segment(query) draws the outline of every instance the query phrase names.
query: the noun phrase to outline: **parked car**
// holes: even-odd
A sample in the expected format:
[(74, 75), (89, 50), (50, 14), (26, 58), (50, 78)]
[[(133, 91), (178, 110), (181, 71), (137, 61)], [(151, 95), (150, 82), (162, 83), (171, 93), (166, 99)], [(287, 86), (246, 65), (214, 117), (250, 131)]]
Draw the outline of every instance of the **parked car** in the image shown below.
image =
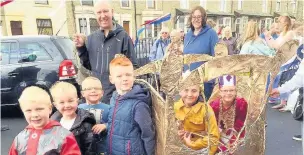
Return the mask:
[(36, 85), (47, 90), (58, 80), (69, 82), (76, 86), (79, 96), (80, 88), (76, 81), (78, 66), (77, 56), (74, 50), (75, 50), (74, 43), (68, 37), (50, 36), (12, 36), (10, 37), (1, 37), (1, 61), (1, 106), (18, 105), (18, 99), (22, 91), (27, 87)]

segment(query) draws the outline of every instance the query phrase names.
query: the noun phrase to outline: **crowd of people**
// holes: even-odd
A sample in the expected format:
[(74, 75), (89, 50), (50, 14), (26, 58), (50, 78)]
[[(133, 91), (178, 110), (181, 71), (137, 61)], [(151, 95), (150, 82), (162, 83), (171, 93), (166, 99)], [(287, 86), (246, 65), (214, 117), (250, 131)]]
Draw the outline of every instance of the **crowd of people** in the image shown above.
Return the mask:
[[(113, 21), (113, 7), (107, 2), (100, 1), (95, 6), (95, 13), (100, 29), (88, 36), (76, 34), (74, 40), (79, 56), (82, 65), (93, 74), (82, 81), (81, 93), (85, 100), (80, 104), (77, 95), (77, 90), (72, 84), (65, 82), (56, 82), (50, 89), (50, 93), (43, 89), (35, 86), (29, 87), (24, 90), (19, 98), (20, 106), (29, 125), (15, 137), (9, 153), (11, 155), (26, 154), (43, 154), (48, 155), (52, 154), (79, 155), (101, 154), (118, 155), (126, 154), (131, 155), (155, 155), (156, 139), (156, 132), (151, 110), (151, 92), (143, 85), (135, 82), (134, 68), (138, 67), (132, 41), (124, 29), (118, 24)], [(206, 54), (215, 57), (215, 47), (218, 42), (227, 45), (228, 55), (243, 54), (249, 54), (273, 56), (283, 44), (292, 40), (298, 40), (299, 44), (297, 52), (289, 61), (282, 65), (281, 70), (275, 80), (271, 89), (269, 103), (281, 102), (276, 108), (285, 108), (286, 104), (296, 104), (288, 102), (290, 93), (300, 88), (301, 92), (296, 98), (303, 96), (304, 62), (302, 61), (303, 55), (303, 25), (292, 21), (289, 16), (282, 16), (272, 25), (270, 29), (260, 33), (257, 22), (250, 20), (240, 38), (232, 36), (232, 29), (228, 26), (223, 28), (220, 36), (214, 29), (215, 23), (207, 20), (207, 15), (204, 7), (198, 6), (192, 9), (189, 19), (189, 30), (185, 35), (182, 29), (170, 30), (164, 26), (160, 33), (160, 38), (154, 42), (149, 59), (151, 61), (162, 60), (170, 52), (177, 55), (186, 54)], [(174, 114), (179, 126), (176, 134), (185, 146), (193, 150), (208, 149), (210, 155), (227, 151), (245, 137), (246, 132), (244, 127), (247, 113), (247, 101), (241, 96), (237, 96), (237, 77), (233, 75), (224, 75), (215, 80), (209, 81), (203, 84), (203, 93), (200, 85), (193, 85), (183, 89), (179, 93), (180, 98), (174, 104)], [(218, 97), (206, 105), (217, 82), (220, 92)], [(183, 68), (185, 72), (194, 70), (205, 62), (197, 62)], [(52, 114), (52, 104), (58, 110)]]

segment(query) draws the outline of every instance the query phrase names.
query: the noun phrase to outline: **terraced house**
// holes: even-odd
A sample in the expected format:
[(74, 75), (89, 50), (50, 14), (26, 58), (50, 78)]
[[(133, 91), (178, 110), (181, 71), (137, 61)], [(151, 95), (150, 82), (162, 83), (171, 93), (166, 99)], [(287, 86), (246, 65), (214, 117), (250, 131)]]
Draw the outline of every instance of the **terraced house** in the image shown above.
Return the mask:
[[(135, 38), (137, 30), (145, 26), (143, 24), (171, 12), (171, 20), (158, 25), (145, 25), (146, 30), (140, 36), (140, 38), (157, 37), (162, 27), (166, 26), (170, 28), (181, 28), (187, 31), (188, 27), (188, 20), (190, 11), (194, 6), (201, 5), (207, 10), (208, 19), (211, 19), (216, 22), (215, 30), (222, 26), (231, 26), (234, 33), (239, 34), (243, 31), (246, 24), (251, 19), (256, 21), (260, 24), (260, 29), (269, 28), (279, 15), (286, 14), (298, 20), (303, 20), (303, 0), (258, 0), (254, 1), (246, 0), (110, 0), (114, 8), (114, 17), (116, 22), (123, 26), (133, 40)], [(99, 27), (94, 14), (94, 4), (99, 0), (49, 1), (51, 0), (29, 0), (25, 1), (14, 1), (10, 4), (4, 6), (1, 10), (1, 25), (2, 35), (35, 34), (46, 34), (72, 36), (76, 33), (80, 33), (89, 34), (95, 31)], [(61, 4), (62, 1), (66, 4)]]
[(9, 3), (1, 7), (1, 15), (0, 28), (1, 32), (0, 35), (6, 36), (17, 35), (55, 35), (68, 36), (67, 16), (63, 1), (39, 0), (26, 0), (22, 1), (18, 0), (14, 0)]
[[(180, 0), (180, 2), (176, 1), (174, 6), (176, 7), (175, 12), (176, 23), (175, 26), (181, 28), (187, 29), (186, 25), (187, 25), (189, 15), (189, 11), (193, 6), (200, 5), (206, 9), (208, 18), (216, 22), (216, 29), (222, 26), (230, 26), (236, 34), (240, 34), (244, 30), (246, 23), (250, 20), (254, 20), (259, 23), (260, 29), (264, 28), (269, 29), (270, 25), (275, 21), (278, 16), (285, 14), (289, 15), (289, 16), (298, 20), (303, 20), (303, 1), (299, 0), (260, 0), (256, 1), (242, 0), (220, 0), (216, 1), (212, 0), (201, 0), (197, 1), (185, 0)], [(173, 12), (175, 10), (170, 10)], [(180, 6), (177, 4), (180, 3)]]
[[(147, 0), (148, 1), (120, 0), (116, 1), (112, 0), (112, 5), (114, 9), (114, 17), (115, 21), (125, 28), (125, 30), (130, 34), (131, 38), (135, 38), (137, 28), (138, 28), (144, 23), (148, 21), (159, 17), (166, 13), (163, 10), (163, 5), (163, 1)], [(98, 28), (98, 24), (95, 18), (93, 5), (97, 2), (93, 0), (79, 0), (81, 1), (67, 2), (72, 4), (75, 16), (76, 31), (82, 33), (88, 34), (91, 33)], [(160, 24), (155, 26), (148, 27), (146, 33), (145, 33), (147, 37), (156, 37), (161, 28)]]

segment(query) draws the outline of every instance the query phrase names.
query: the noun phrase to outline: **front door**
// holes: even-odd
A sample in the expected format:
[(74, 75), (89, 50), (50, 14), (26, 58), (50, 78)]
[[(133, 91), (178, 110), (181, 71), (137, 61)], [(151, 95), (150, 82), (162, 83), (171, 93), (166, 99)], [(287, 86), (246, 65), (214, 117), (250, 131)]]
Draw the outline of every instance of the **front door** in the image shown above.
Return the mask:
[(130, 35), (129, 27), (129, 23), (131, 22), (127, 21), (123, 21), (123, 27), (128, 34)]

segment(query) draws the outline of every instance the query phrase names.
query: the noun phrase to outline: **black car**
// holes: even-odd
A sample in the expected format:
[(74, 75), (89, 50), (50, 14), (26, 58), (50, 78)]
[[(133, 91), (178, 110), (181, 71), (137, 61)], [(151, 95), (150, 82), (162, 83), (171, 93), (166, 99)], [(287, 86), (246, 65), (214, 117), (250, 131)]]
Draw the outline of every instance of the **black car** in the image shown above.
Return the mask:
[(1, 106), (14, 105), (18, 105), (18, 99), (21, 93), (26, 87), (36, 85), (47, 90), (58, 80), (69, 82), (76, 86), (79, 96), (79, 86), (76, 80), (78, 68), (77, 56), (75, 52), (75, 47), (73, 41), (66, 37), (52, 36), (13, 36), (9, 37), (1, 37), (1, 87)]

